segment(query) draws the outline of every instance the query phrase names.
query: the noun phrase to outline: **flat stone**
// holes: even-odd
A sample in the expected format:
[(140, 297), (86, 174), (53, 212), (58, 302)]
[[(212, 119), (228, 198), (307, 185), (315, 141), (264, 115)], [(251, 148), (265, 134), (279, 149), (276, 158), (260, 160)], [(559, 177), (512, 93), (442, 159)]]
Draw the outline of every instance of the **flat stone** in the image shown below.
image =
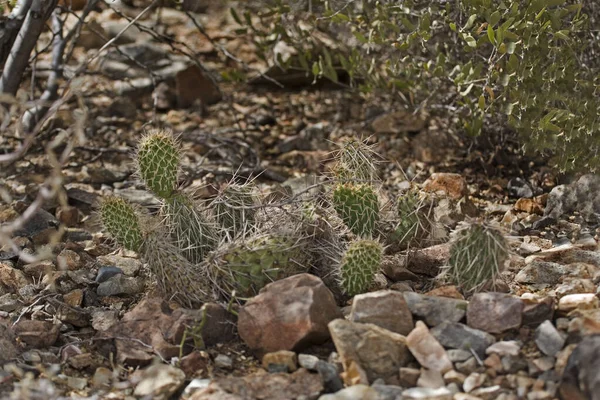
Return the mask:
[(2, 286), (8, 287), (11, 292), (16, 292), (23, 287), (31, 283), (24, 273), (20, 270), (13, 267), (7, 263), (0, 263), (0, 291), (2, 288)]
[(575, 294), (567, 295), (561, 298), (558, 303), (558, 310), (564, 312), (568, 312), (577, 309), (585, 310), (598, 308), (599, 304), (598, 298), (595, 294), (589, 293), (584, 294)]
[(500, 342), (496, 342), (486, 349), (486, 354), (497, 354), (500, 356), (518, 356), (520, 352), (521, 346), (515, 341), (502, 341)]
[(412, 292), (403, 292), (404, 298), (412, 314), (423, 319), (428, 326), (432, 327), (446, 321), (451, 322), (459, 322), (465, 316), (468, 303), (467, 301), (444, 297), (428, 296)]
[(168, 399), (183, 385), (185, 378), (185, 373), (181, 370), (170, 365), (160, 364), (155, 364), (142, 371), (141, 380), (137, 385), (134, 391), (134, 395), (141, 397), (148, 397), (160, 399)]
[(493, 336), (483, 331), (471, 328), (461, 323), (445, 322), (429, 330), (431, 333), (445, 348), (459, 349), (468, 351), (473, 350), (480, 358), (484, 358), (486, 349), (496, 341)]
[(28, 320), (22, 319), (13, 327), (13, 331), (18, 338), (29, 346), (35, 348), (46, 348), (52, 346), (58, 340), (60, 324), (54, 324), (48, 321), (32, 320)]
[(537, 260), (527, 265), (515, 276), (515, 281), (519, 283), (530, 284), (544, 284), (553, 285), (559, 283), (567, 271), (564, 265), (552, 262), (541, 261)]
[(521, 297), (524, 304), (523, 313), (523, 319), (522, 323), (526, 326), (535, 327), (547, 320), (551, 320), (554, 314), (555, 302), (552, 297), (545, 297), (540, 299), (536, 298), (527, 298)]
[(535, 332), (535, 342), (538, 348), (545, 354), (553, 357), (564, 347), (565, 339), (554, 326), (551, 321), (545, 321), (539, 325)]
[(443, 374), (453, 368), (452, 363), (441, 344), (432, 336), (427, 327), (422, 321), (417, 321), (416, 327), (406, 338), (407, 345), (410, 351), (420, 364), (421, 366), (430, 370), (439, 371)]
[(358, 295), (354, 297), (349, 320), (353, 322), (366, 323), (370, 323), (381, 327), (390, 331), (405, 335), (409, 334), (414, 327), (412, 315), (402, 293), (389, 290), (385, 290)]
[(417, 382), (417, 387), (434, 388), (439, 388), (444, 387), (445, 383), (441, 372), (437, 370), (427, 370), (429, 369), (421, 369), (421, 373)]
[(477, 293), (473, 295), (468, 305), (467, 312), (467, 322), (470, 327), (492, 333), (499, 333), (520, 327), (522, 320), (523, 302), (518, 298), (507, 294), (490, 292), (488, 293)]
[(365, 324), (355, 323), (341, 319), (337, 319), (329, 323), (329, 329), (334, 343), (344, 365), (344, 369), (348, 370), (352, 361), (364, 369), (370, 382), (378, 378), (386, 379), (397, 374), (400, 367), (406, 366), (410, 359), (410, 354), (407, 346), (405, 337), (372, 324)]
[(337, 306), (333, 295), (318, 277), (307, 274), (299, 274), (294, 276), (274, 282), (264, 287), (257, 296), (249, 300), (240, 310), (238, 321), (238, 331), (240, 336), (251, 349), (259, 354), (281, 350), (298, 350), (310, 345), (324, 343), (330, 336), (327, 324), (334, 319), (343, 317), (341, 311)]
[(136, 276), (142, 266), (142, 262), (138, 259), (116, 255), (106, 255), (104, 256), (100, 256), (97, 258), (97, 262), (102, 265), (107, 266), (113, 266), (119, 268), (125, 275), (132, 276)]
[(434, 389), (432, 388), (427, 388), (417, 387), (408, 389), (403, 392), (403, 400), (451, 400), (454, 394), (448, 389), (444, 387)]
[(101, 297), (124, 295), (132, 295), (140, 293), (144, 290), (144, 283), (139, 278), (126, 276), (122, 274), (117, 274), (99, 285), (98, 284), (97, 293)]
[(294, 372), (297, 368), (298, 363), (297, 356), (295, 352), (284, 350), (279, 351), (265, 354), (262, 360), (262, 365), (264, 369), (269, 370), (271, 365), (279, 365), (284, 366), (286, 370), (285, 372)]
[(318, 400), (362, 400), (360, 399), (369, 400), (379, 400), (381, 399), (377, 390), (373, 388), (363, 384), (359, 384), (357, 385), (351, 386), (343, 389), (333, 394), (328, 394), (320, 396)]
[(468, 189), (466, 181), (460, 174), (452, 173), (434, 173), (427, 179), (423, 185), (423, 190), (432, 193), (441, 193), (455, 200), (458, 200), (468, 195)]

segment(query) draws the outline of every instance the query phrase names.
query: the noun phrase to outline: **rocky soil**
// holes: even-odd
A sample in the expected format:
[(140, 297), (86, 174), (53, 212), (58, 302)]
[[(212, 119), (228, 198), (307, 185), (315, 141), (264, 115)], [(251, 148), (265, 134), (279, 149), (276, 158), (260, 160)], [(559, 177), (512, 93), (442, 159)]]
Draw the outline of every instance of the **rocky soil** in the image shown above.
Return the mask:
[[(96, 74), (82, 77), (81, 87), (90, 115), (85, 130), (86, 144), (77, 147), (62, 171), (67, 202), (48, 201), (13, 236), (16, 248), (3, 244), (0, 255), (0, 397), (19, 399), (244, 399), (396, 400), (403, 399), (600, 399), (600, 253), (598, 245), (600, 206), (600, 176), (561, 177), (536, 160), (525, 159), (510, 147), (468, 149), (444, 119), (433, 114), (417, 119), (387, 98), (361, 96), (335, 87), (305, 85), (289, 91), (259, 82), (255, 85), (207, 79), (207, 72), (190, 62), (189, 51), (211, 72), (225, 75), (241, 66), (228, 53), (240, 58), (249, 72), (266, 67), (254, 56), (252, 44), (235, 35), (235, 25), (227, 9), (208, 2), (195, 16), (205, 33), (184, 13), (167, 7), (140, 21), (162, 37), (134, 27), (119, 36), (127, 18), (140, 10), (120, 3), (100, 7), (83, 31), (74, 52), (76, 59), (84, 59), (113, 37), (120, 40), (92, 68)], [(427, 247), (386, 254), (376, 285), (367, 293), (341, 300), (333, 286), (310, 274), (299, 274), (267, 285), (258, 295), (242, 303), (205, 303), (201, 309), (186, 309), (160, 296), (146, 266), (132, 253), (118, 249), (101, 231), (94, 212), (99, 197), (114, 193), (151, 210), (159, 202), (138, 181), (129, 155), (148, 124), (170, 128), (181, 135), (185, 162), (181, 185), (207, 199), (234, 173), (254, 177), (263, 194), (280, 199), (301, 191), (329, 170), (335, 143), (345, 137), (368, 136), (381, 157), (380, 174), (386, 189), (394, 194), (413, 181), (421, 191), (439, 195), (433, 214), (439, 229)], [(436, 279), (449, 259), (448, 234), (458, 223), (473, 216), (496, 222), (505, 228), (513, 251), (504, 271), (493, 287), (465, 298), (460, 288)], [(34, 201), (39, 185), (51, 170), (44, 148), (44, 137), (18, 162), (2, 168), (0, 186), (8, 195), (0, 205), (0, 224), (10, 224)], [(73, 125), (75, 104), (67, 104), (54, 121), (56, 129)], [(15, 147), (22, 139), (6, 136), (0, 140), (3, 153)], [(24, 255), (45, 251), (48, 258), (31, 263)], [(154, 72), (150, 77), (140, 64)]]

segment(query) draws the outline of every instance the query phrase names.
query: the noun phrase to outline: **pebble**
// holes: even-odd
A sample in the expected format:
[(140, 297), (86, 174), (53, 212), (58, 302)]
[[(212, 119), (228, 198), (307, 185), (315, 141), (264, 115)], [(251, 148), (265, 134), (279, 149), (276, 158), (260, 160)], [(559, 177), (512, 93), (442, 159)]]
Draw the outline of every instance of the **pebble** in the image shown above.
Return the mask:
[(478, 293), (474, 294), (469, 302), (467, 310), (467, 322), (470, 327), (492, 333), (499, 333), (520, 327), (522, 320), (523, 302), (519, 299), (508, 294), (500, 293), (490, 292), (488, 293)]
[(109, 296), (126, 295), (132, 295), (140, 293), (144, 290), (144, 283), (140, 279), (133, 277), (129, 277), (122, 274), (118, 274), (99, 284), (96, 291), (99, 296), (105, 297)]
[(291, 351), (283, 350), (279, 351), (265, 354), (262, 360), (262, 364), (264, 369), (271, 371), (272, 366), (279, 366), (283, 367), (283, 372), (294, 372), (297, 368), (298, 362), (296, 353)]
[(518, 356), (520, 351), (521, 346), (515, 341), (500, 341), (502, 342), (497, 342), (492, 345), (486, 349), (486, 354), (490, 354), (494, 353), (500, 356)]
[(463, 386), (464, 392), (469, 393), (475, 389), (480, 387), (484, 383), (486, 379), (486, 375), (474, 372), (467, 376), (463, 384)]
[(350, 314), (349, 319), (354, 322), (365, 323), (372, 323), (390, 331), (405, 335), (409, 334), (414, 327), (412, 314), (402, 293), (389, 290), (384, 290), (358, 295), (354, 297)]
[(233, 367), (233, 360), (229, 356), (222, 354), (220, 354), (215, 357), (214, 361), (215, 365), (217, 368), (228, 369), (232, 369)]
[(464, 300), (455, 299), (444, 297), (428, 296), (412, 292), (403, 292), (404, 298), (412, 314), (423, 319), (428, 326), (433, 327), (446, 321), (453, 322), (459, 322), (465, 315), (468, 303)]
[(565, 339), (550, 321), (545, 321), (539, 325), (535, 332), (535, 343), (542, 353), (554, 357), (563, 347), (565, 343)]
[(430, 332), (426, 325), (421, 321), (417, 321), (416, 327), (406, 338), (407, 345), (410, 351), (420, 364), (424, 368), (441, 372), (442, 374), (452, 369), (452, 364), (445, 350), (442, 346)]
[(444, 387), (445, 383), (441, 372), (440, 371), (425, 369), (421, 369), (421, 373), (417, 381), (417, 387), (435, 388), (439, 388)]
[(403, 393), (403, 400), (451, 400), (454, 394), (448, 389), (444, 387), (438, 388), (424, 388), (419, 387), (407, 389)]
[(558, 311), (568, 312), (577, 309), (591, 309), (598, 308), (599, 304), (598, 299), (596, 295), (591, 293), (585, 294), (575, 294), (567, 295), (561, 298), (558, 303)]
[(319, 360), (315, 367), (321, 378), (325, 392), (330, 393), (336, 392), (342, 389), (344, 385), (340, 376), (338, 368), (335, 365)]
[(471, 349), (475, 351), (480, 358), (484, 357), (486, 349), (496, 341), (494, 336), (480, 330), (471, 328), (463, 324), (459, 323), (445, 322), (431, 329), (431, 334), (446, 348), (458, 349), (470, 351)]
[(313, 355), (305, 354), (298, 354), (298, 363), (301, 367), (311, 371), (315, 371), (316, 369), (316, 364), (320, 361), (319, 358)]
[(102, 283), (106, 281), (112, 277), (119, 274), (121, 274), (124, 272), (120, 268), (112, 266), (104, 266), (99, 268), (98, 273), (95, 280), (98, 283)]

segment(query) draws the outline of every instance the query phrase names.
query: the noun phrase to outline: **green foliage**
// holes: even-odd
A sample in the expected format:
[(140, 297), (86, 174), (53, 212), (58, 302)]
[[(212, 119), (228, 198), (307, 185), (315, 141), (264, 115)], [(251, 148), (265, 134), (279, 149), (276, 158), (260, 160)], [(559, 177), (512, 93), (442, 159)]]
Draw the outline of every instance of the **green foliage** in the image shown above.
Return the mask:
[(218, 241), (218, 235), (216, 229), (196, 206), (191, 198), (181, 193), (173, 194), (172, 198), (164, 203), (162, 211), (166, 218), (166, 222), (174, 240), (177, 245), (182, 251), (185, 257), (193, 263), (198, 263), (202, 261), (208, 252), (214, 249)]
[[(290, 1), (277, 0), (257, 14), (244, 14), (245, 18), (236, 18), (242, 27), (239, 32), (253, 37), (263, 59), (285, 66), (299, 66), (311, 75), (337, 80), (336, 70), (341, 66), (350, 76), (352, 84), (365, 93), (378, 89), (399, 94), (409, 107), (449, 110), (466, 132), (476, 136), (486, 131), (489, 123), (506, 121), (521, 134), (525, 150), (554, 153), (554, 164), (564, 170), (599, 166), (600, 134), (600, 75), (594, 55), (599, 49), (588, 13), (598, 13), (593, 1), (537, 0), (461, 0), (449, 2), (408, 0), (401, 3), (373, 1), (353, 2), (326, 2), (327, 8), (313, 8), (312, 14), (288, 5)], [(279, 40), (298, 50), (296, 57), (285, 60), (272, 51)], [(317, 38), (328, 36), (328, 40), (319, 42)]]
[(346, 225), (356, 235), (362, 237), (370, 237), (374, 234), (375, 227), (379, 219), (379, 199), (372, 185), (364, 184), (344, 183), (346, 184), (338, 184), (333, 191), (333, 205), (337, 213)]
[(249, 297), (257, 294), (260, 289), (270, 282), (290, 276), (298, 273), (305, 272), (308, 268), (306, 257), (299, 243), (288, 237), (269, 235), (259, 235), (245, 239), (240, 238), (229, 243), (225, 242), (214, 251), (207, 259), (208, 267), (215, 278), (216, 283), (226, 295), (230, 295), (234, 289), (238, 297)]
[(180, 158), (180, 150), (176, 141), (172, 135), (164, 131), (157, 130), (152, 132), (143, 138), (139, 144), (136, 159), (139, 174), (145, 185), (158, 196), (164, 199), (168, 199), (172, 197), (176, 189)]
[(376, 273), (380, 267), (383, 255), (383, 247), (378, 241), (363, 239), (352, 241), (348, 247), (342, 258), (340, 265), (340, 274), (341, 280), (340, 284), (344, 292), (350, 295), (356, 295), (365, 292), (373, 282)]
[(255, 212), (256, 201), (252, 191), (252, 187), (248, 184), (242, 185), (233, 183), (226, 186), (222, 191), (214, 203), (214, 210), (217, 221), (220, 227), (232, 237), (245, 234), (250, 231), (255, 224)]
[(468, 292), (476, 291), (489, 281), (493, 284), (495, 279), (501, 271), (508, 256), (508, 248), (504, 237), (501, 232), (489, 226), (482, 224), (463, 224), (465, 225), (455, 232), (455, 237), (451, 246), (449, 266), (445, 273), (453, 283), (458, 285)]
[(101, 220), (105, 230), (122, 246), (130, 250), (139, 251), (143, 241), (143, 235), (139, 218), (134, 207), (127, 201), (117, 197), (107, 197), (101, 202), (99, 211)]

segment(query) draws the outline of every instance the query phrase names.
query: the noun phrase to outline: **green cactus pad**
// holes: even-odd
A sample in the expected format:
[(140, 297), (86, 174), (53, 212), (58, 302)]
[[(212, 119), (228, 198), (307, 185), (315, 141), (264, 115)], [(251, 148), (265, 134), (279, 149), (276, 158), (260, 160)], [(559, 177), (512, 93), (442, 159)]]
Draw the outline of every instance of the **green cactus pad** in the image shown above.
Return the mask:
[(239, 297), (248, 297), (256, 295), (260, 289), (270, 282), (307, 271), (309, 267), (306, 262), (306, 258), (299, 244), (288, 238), (267, 235), (244, 239), (240, 239), (224, 245), (213, 253), (211, 267), (217, 280), (217, 284), (225, 294), (229, 295), (234, 289)]
[(333, 193), (333, 204), (338, 215), (354, 234), (361, 237), (372, 237), (376, 224), (379, 219), (379, 204), (377, 195), (373, 187), (367, 184), (354, 184), (348, 183), (337, 185)]
[(208, 252), (214, 249), (218, 241), (218, 235), (215, 226), (207, 220), (205, 216), (194, 204), (191, 198), (181, 193), (177, 193), (164, 203), (162, 212), (166, 217), (166, 222), (170, 230), (172, 236), (176, 244), (187, 259), (193, 263), (199, 263), (204, 259)]
[(334, 168), (334, 173), (339, 180), (357, 180), (368, 181), (375, 180), (377, 176), (376, 170), (376, 166), (374, 161), (375, 153), (371, 147), (364, 142), (357, 140), (350, 140), (344, 144), (338, 153), (336, 166)]
[(130, 250), (138, 252), (143, 241), (143, 235), (139, 218), (132, 204), (123, 199), (112, 196), (104, 199), (100, 205), (100, 217), (106, 231), (122, 246)]
[(427, 207), (420, 199), (417, 191), (411, 191), (399, 197), (397, 205), (397, 211), (398, 221), (391, 235), (391, 241), (397, 243), (403, 249), (413, 245), (418, 245), (429, 234), (430, 224)]
[(509, 254), (505, 238), (500, 231), (482, 224), (464, 224), (464, 226), (455, 232), (450, 252), (449, 267), (445, 272), (453, 283), (458, 285), (468, 292), (476, 291), (489, 281), (493, 281), (501, 271)]
[(140, 141), (136, 157), (138, 172), (145, 185), (158, 196), (164, 199), (170, 198), (173, 194), (177, 186), (177, 178), (179, 169), (180, 155), (180, 149), (176, 141), (172, 135), (163, 131), (155, 131), (146, 136)]
[(368, 290), (374, 279), (376, 273), (379, 269), (382, 261), (383, 253), (383, 247), (378, 241), (364, 239), (360, 239), (351, 243), (342, 258), (340, 265), (341, 288), (349, 295), (356, 295), (362, 293)]
[(252, 207), (256, 205), (255, 197), (252, 192), (252, 187), (248, 185), (229, 184), (221, 193), (214, 203), (214, 211), (217, 222), (222, 229), (232, 238), (245, 234), (250, 232), (255, 224), (255, 216), (256, 210)]

